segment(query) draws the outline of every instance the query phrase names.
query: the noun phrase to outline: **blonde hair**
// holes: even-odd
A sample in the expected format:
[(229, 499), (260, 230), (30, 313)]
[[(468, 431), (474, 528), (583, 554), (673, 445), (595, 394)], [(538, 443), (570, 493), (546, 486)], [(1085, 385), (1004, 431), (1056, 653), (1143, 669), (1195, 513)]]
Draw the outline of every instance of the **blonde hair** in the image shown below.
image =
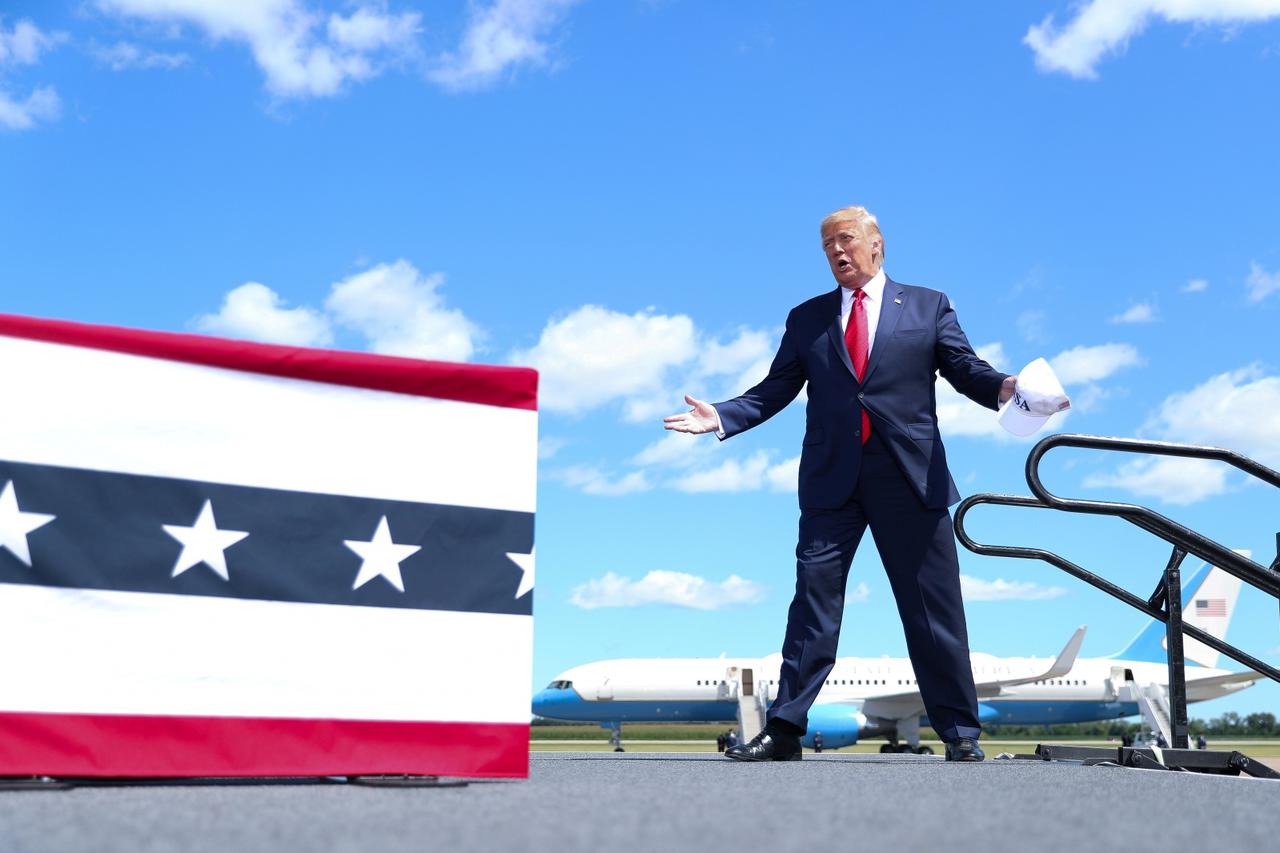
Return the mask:
[(859, 205), (840, 208), (824, 217), (820, 225), (820, 231), (824, 230), (830, 225), (841, 222), (852, 222), (856, 224), (863, 236), (872, 235), (879, 237), (881, 244), (880, 260), (883, 264), (885, 253), (884, 238), (879, 226), (877, 218), (864, 207)]

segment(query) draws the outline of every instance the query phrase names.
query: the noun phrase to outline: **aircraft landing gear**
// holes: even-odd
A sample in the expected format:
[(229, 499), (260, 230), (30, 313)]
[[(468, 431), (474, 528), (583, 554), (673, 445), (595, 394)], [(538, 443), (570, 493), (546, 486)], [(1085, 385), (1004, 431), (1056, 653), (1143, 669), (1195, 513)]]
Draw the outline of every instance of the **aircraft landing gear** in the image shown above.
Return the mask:
[(924, 745), (913, 745), (909, 743), (900, 743), (895, 740), (891, 741), (881, 745), (879, 749), (879, 753), (900, 753), (926, 755), (933, 755), (934, 751), (931, 747)]
[(613, 752), (626, 752), (622, 746), (621, 733), (621, 723), (602, 723), (601, 726), (611, 731), (610, 740), (610, 744), (613, 748)]

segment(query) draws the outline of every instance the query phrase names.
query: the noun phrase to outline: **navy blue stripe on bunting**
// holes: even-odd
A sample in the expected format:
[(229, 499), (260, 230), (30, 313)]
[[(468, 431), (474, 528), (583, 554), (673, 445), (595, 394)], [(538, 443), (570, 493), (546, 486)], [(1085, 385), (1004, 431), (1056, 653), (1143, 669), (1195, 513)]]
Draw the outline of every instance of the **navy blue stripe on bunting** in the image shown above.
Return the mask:
[[(11, 493), (19, 514), (10, 519), (8, 538), (24, 528), (30, 566), (11, 547), (0, 547), (0, 583), (279, 601), (527, 615), (532, 613), (532, 592), (516, 597), (524, 572), (507, 554), (529, 554), (533, 548), (534, 515), (527, 513), (279, 490), (0, 461), (0, 489)], [(201, 562), (173, 575), (185, 546), (164, 527), (193, 528), (208, 501), (218, 531), (239, 531), (248, 534), (221, 550), (228, 578), (224, 580), (209, 562)], [(385, 575), (371, 576), (353, 590), (365, 560), (343, 541), (372, 542), (384, 517), (393, 544), (419, 548), (397, 563), (403, 592)], [(36, 527), (41, 515), (55, 517)]]

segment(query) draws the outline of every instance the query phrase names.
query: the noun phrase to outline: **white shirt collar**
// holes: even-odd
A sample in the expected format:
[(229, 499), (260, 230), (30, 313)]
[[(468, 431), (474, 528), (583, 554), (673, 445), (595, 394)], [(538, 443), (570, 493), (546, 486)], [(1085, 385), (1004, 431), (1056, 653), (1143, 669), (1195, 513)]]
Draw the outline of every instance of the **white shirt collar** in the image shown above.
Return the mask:
[[(882, 267), (862, 289), (866, 294), (865, 298), (874, 304), (879, 304), (883, 297), (883, 293), (886, 283), (886, 276)], [(842, 307), (847, 310), (854, 299), (855, 289), (841, 287), (842, 295)]]

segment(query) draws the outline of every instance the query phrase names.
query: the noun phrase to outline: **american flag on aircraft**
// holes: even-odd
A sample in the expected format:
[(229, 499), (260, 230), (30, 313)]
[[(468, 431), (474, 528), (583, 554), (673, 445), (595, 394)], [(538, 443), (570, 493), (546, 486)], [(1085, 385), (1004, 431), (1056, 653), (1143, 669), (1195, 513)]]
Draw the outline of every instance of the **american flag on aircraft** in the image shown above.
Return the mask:
[(536, 464), (536, 373), (526, 369), (463, 365), (245, 343), (0, 315), (0, 365), (7, 406), (0, 423), (0, 649), (0, 775), (137, 776), (412, 774), (527, 776)]
[(1213, 598), (1209, 599), (1195, 599), (1195, 612), (1197, 616), (1216, 617), (1223, 617), (1227, 616), (1225, 599), (1219, 598)]

